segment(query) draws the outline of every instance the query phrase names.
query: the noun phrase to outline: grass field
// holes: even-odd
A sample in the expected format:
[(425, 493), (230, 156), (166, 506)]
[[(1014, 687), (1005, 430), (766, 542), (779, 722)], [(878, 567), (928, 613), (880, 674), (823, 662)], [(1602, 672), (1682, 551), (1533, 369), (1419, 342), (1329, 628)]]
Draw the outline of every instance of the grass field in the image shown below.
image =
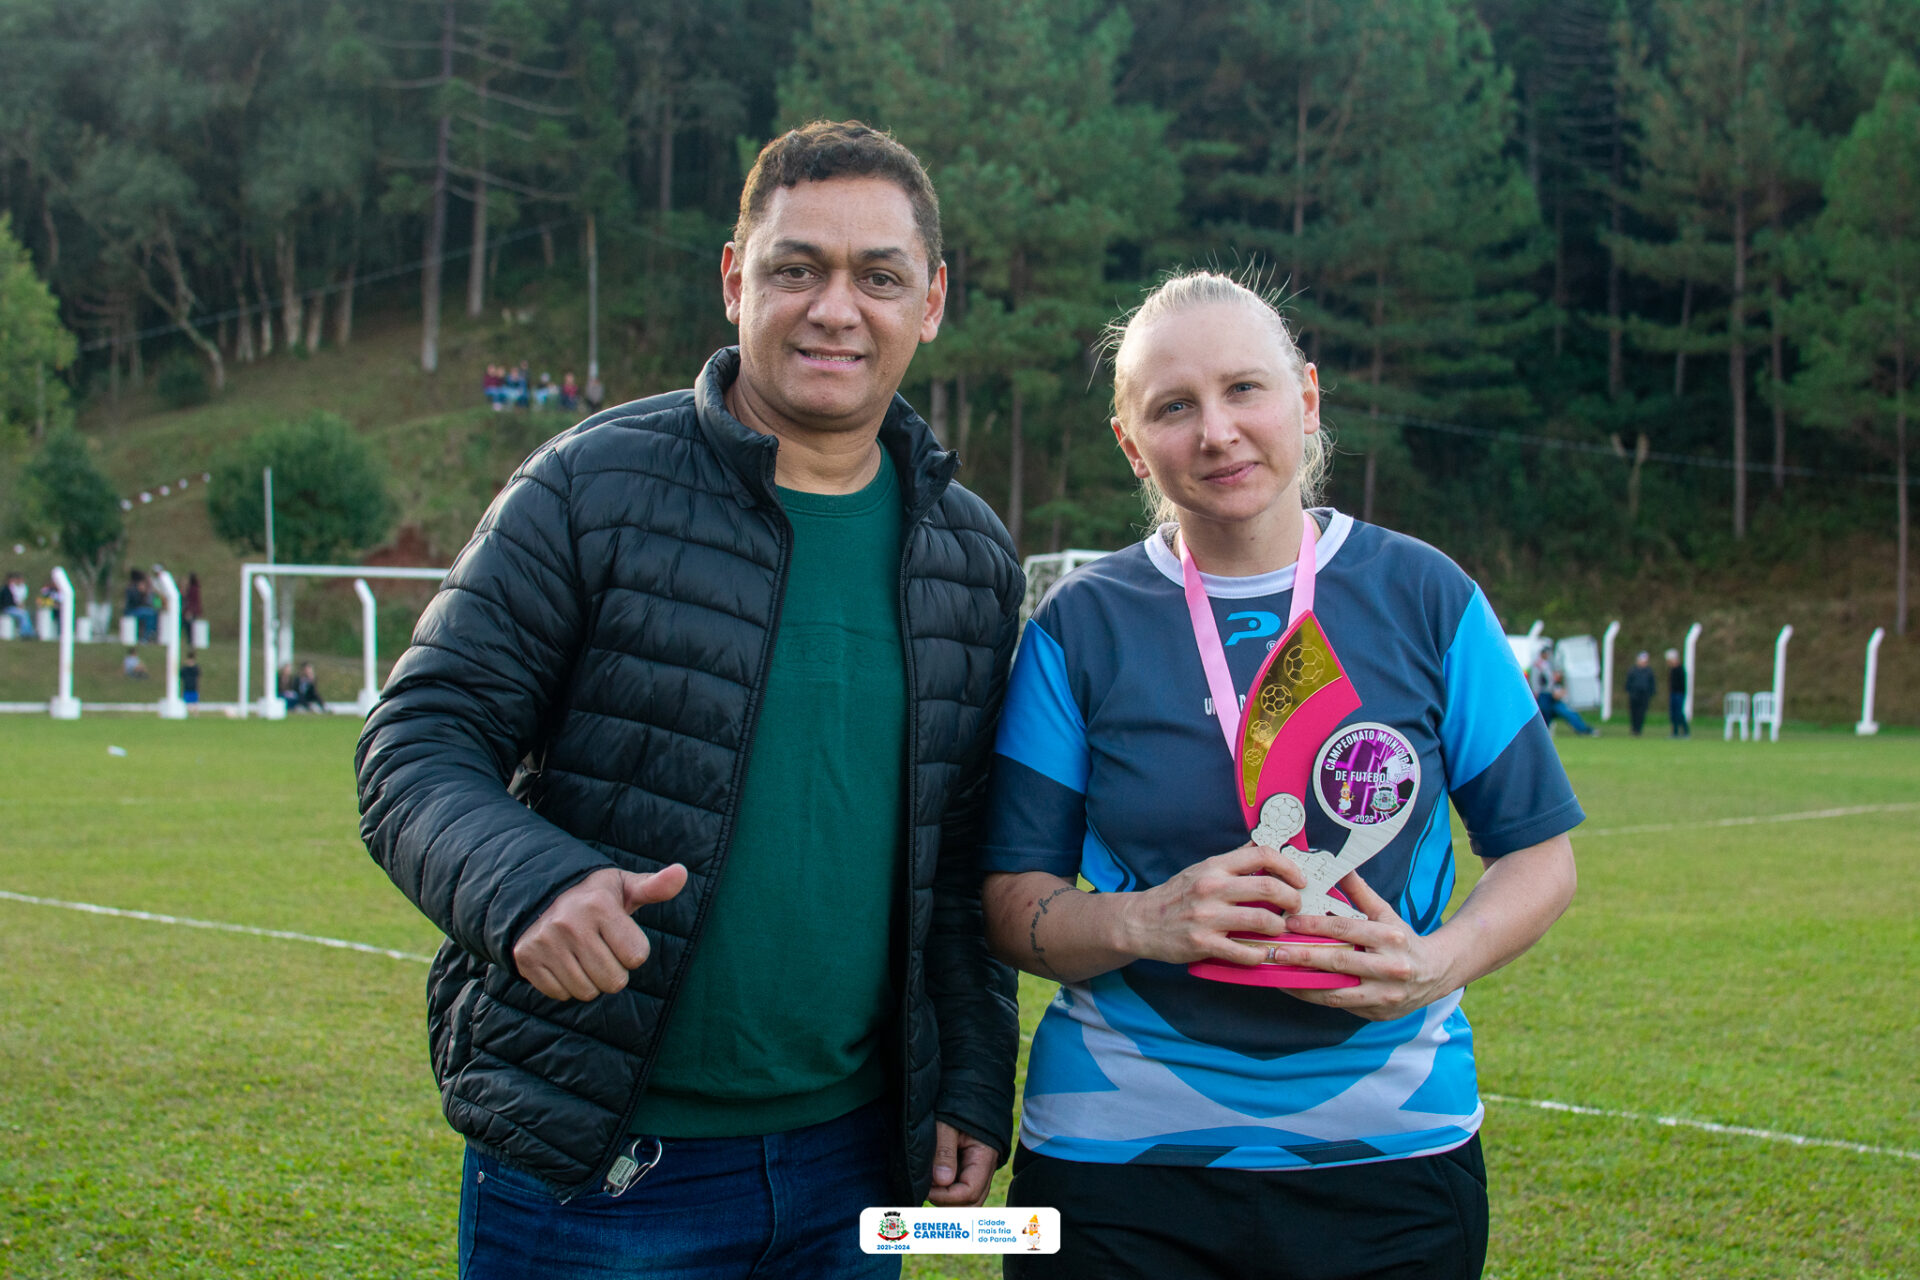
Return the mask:
[[(1576, 837), (1583, 885), (1571, 913), (1530, 956), (1469, 992), (1489, 1110), (1485, 1138), (1495, 1200), (1491, 1277), (1908, 1277), (1920, 1275), (1920, 1031), (1912, 982), (1920, 966), (1920, 737), (1797, 736), (1771, 746), (1615, 738), (1560, 741), (1591, 821)], [(423, 962), (296, 941), (104, 916), (0, 897), (0, 1277), (419, 1277), (451, 1275), (459, 1144), (441, 1121), (424, 1054)], [(0, 721), (0, 892), (346, 939), (424, 957), (438, 937), (372, 865), (357, 841), (351, 782), (352, 718), (241, 723), (91, 716), (70, 725), (24, 716)], [(1878, 1148), (1872, 1152), (1653, 1122), (1659, 1115)], [(991, 1260), (920, 1258), (909, 1276), (997, 1276)], [(1029, 1031), (1047, 992), (1032, 979), (1022, 991)], [(1546, 1100), (1622, 1115), (1541, 1110)], [(1801, 821), (1766, 818), (1828, 810), (1855, 810)]]

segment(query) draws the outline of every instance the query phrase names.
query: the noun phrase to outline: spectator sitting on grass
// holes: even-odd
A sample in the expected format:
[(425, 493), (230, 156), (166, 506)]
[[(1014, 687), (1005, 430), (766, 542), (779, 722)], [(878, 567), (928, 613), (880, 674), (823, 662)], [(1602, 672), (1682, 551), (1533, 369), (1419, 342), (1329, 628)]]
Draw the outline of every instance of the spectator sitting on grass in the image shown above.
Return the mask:
[(316, 713), (325, 713), (327, 708), (317, 691), (317, 683), (313, 663), (307, 662), (302, 665), (287, 702), (289, 711), (306, 711)]
[(128, 646), (123, 662), (123, 674), (126, 679), (146, 679), (150, 673), (138, 653), (136, 648)]
[(36, 639), (33, 623), (27, 609), (30, 593), (24, 577), (18, 573), (8, 574), (4, 589), (0, 591), (0, 613), (13, 620), (18, 636), (27, 639)]
[(528, 386), (524, 363), (517, 368), (509, 367), (503, 369), (496, 408), (503, 408), (524, 405), (527, 399)]

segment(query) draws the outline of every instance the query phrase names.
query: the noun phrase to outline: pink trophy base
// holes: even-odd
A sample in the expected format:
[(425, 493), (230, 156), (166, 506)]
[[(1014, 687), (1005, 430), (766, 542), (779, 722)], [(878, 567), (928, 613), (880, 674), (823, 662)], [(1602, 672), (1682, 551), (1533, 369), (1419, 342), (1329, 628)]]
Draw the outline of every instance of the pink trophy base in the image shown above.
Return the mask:
[[(1248, 966), (1217, 960), (1205, 960), (1188, 965), (1188, 973), (1200, 978), (1242, 985), (1295, 989), (1330, 989), (1358, 986), (1360, 981), (1356, 976), (1301, 966), (1266, 963)], [(1274, 936), (1233, 933), (1228, 935), (1236, 939), (1304, 946), (1308, 945), (1329, 946), (1349, 950), (1356, 949), (1350, 943), (1318, 936), (1285, 933)]]

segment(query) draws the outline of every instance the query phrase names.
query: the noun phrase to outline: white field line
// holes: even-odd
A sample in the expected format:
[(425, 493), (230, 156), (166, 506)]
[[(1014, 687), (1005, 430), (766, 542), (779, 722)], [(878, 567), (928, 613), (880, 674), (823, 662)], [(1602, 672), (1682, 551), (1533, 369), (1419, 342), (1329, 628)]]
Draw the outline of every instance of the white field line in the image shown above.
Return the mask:
[(1487, 1101), (1584, 1116), (1652, 1123), (1664, 1126), (1688, 1128), (1711, 1133), (1747, 1137), (1805, 1147), (1833, 1148), (1861, 1154), (1890, 1156), (1920, 1162), (1920, 1151), (1869, 1145), (1834, 1139), (1821, 1138), (1745, 1126), (1727, 1125), (1714, 1122), (1620, 1110), (1587, 1107), (1550, 1100), (1527, 1099), (1492, 1093), (1482, 1093), (1482, 1098)]
[(1920, 810), (1920, 801), (1851, 806), (1780, 814), (1742, 816), (1700, 821), (1636, 825), (1592, 830), (1575, 829), (1570, 833), (1575, 839), (1699, 829), (1735, 827), (1762, 824), (1831, 819), (1860, 815)]
[(397, 960), (431, 963), (432, 957), (379, 947), (364, 943), (308, 934), (109, 907), (100, 905), (38, 897), (0, 890), (0, 899), (35, 905), (55, 907), (92, 914), (278, 939), (307, 942), (332, 948), (382, 956)]
[[(1619, 1110), (1592, 1108), (1550, 1100), (1526, 1099), (1492, 1093), (1481, 1094), (1486, 1101), (1585, 1116), (1656, 1123), (1667, 1127), (1683, 1127), (1724, 1135), (1742, 1136), (1806, 1147), (1825, 1147), (1872, 1155), (1887, 1155), (1920, 1162), (1920, 1151), (1875, 1146), (1756, 1128)], [(0, 899), (79, 911), (85, 913), (302, 942), (428, 964), (431, 957), (321, 936), (131, 910), (33, 896), (0, 890)], [(1021, 1042), (1031, 1045), (1031, 1037), (1022, 1033)]]

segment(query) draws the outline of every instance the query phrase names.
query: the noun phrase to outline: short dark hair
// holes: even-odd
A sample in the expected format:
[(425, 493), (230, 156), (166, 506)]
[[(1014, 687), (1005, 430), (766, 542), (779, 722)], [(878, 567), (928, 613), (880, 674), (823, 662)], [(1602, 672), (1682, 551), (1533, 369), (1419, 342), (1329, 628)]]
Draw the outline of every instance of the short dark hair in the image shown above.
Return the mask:
[(914, 153), (887, 133), (856, 121), (815, 121), (789, 131), (766, 145), (760, 152), (746, 180), (732, 240), (743, 251), (755, 223), (764, 212), (776, 188), (843, 177), (877, 177), (894, 183), (908, 196), (927, 255), (930, 276), (942, 259), (943, 248), (938, 197), (924, 168)]

